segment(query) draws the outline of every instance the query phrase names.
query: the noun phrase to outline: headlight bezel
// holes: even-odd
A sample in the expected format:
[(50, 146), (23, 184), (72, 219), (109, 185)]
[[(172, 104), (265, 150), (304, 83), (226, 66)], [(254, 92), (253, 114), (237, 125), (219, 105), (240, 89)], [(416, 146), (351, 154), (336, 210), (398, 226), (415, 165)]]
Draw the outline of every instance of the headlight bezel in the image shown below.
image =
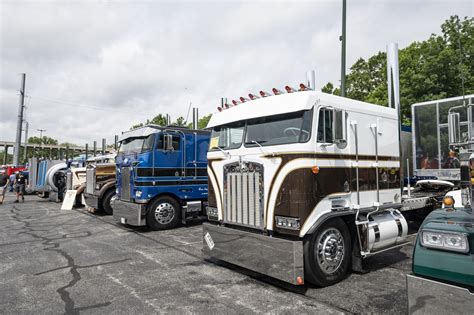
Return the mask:
[[(460, 253), (464, 254), (469, 253), (470, 249), (469, 244), (468, 233), (449, 231), (444, 230), (426, 229), (422, 229), (420, 232), (420, 245), (426, 248), (446, 251)], [(461, 238), (461, 244), (464, 243), (466, 248), (457, 248), (446, 243), (449, 236), (454, 237), (452, 236)], [(427, 236), (430, 234), (436, 234), (439, 239), (439, 244), (431, 243), (425, 240), (425, 235)]]

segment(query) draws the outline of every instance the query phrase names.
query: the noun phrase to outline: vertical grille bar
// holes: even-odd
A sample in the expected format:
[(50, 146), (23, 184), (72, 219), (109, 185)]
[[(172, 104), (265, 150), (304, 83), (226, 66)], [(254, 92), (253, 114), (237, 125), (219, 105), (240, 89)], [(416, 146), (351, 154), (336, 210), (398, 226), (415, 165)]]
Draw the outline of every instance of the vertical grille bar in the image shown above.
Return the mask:
[(237, 221), (236, 214), (237, 209), (236, 204), (237, 195), (236, 191), (237, 189), (236, 184), (236, 180), (237, 174), (232, 174), (231, 177), (232, 198), (231, 209), (232, 209), (231, 214), (231, 218), (232, 222), (236, 222)]
[(248, 207), (248, 174), (244, 173), (242, 177), (242, 197), (243, 201), (242, 218), (242, 223), (247, 225), (249, 224)]
[(227, 174), (227, 190), (226, 209), (226, 217), (227, 221), (231, 222), (231, 205), (232, 201), (231, 196), (231, 174)]
[(255, 191), (254, 189), (255, 195), (255, 225), (257, 226), (261, 226), (261, 213), (259, 196), (260, 178), (259, 174), (258, 173), (254, 173), (255, 178), (254, 182), (255, 184)]
[(251, 225), (255, 225), (255, 199), (254, 188), (255, 174), (253, 173), (249, 173), (249, 183), (248, 190), (249, 196), (248, 200), (249, 210), (249, 224)]
[(243, 223), (242, 220), (242, 213), (243, 209), (242, 204), (243, 203), (242, 196), (242, 174), (237, 174), (236, 188), (237, 190), (237, 223)]

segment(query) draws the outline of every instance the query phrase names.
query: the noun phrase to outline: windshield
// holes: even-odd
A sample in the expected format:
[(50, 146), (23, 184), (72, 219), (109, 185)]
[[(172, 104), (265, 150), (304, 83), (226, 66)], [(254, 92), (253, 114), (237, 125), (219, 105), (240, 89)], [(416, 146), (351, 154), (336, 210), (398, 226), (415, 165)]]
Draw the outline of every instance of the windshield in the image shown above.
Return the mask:
[(145, 138), (130, 138), (132, 139), (127, 139), (121, 142), (119, 150), (119, 153), (126, 154), (136, 153), (140, 153), (142, 149)]
[(211, 135), (210, 145), (210, 149), (217, 149), (217, 147), (224, 149), (235, 149), (240, 147), (242, 142), (244, 131), (245, 126), (244, 122), (241, 122), (226, 126), (220, 126), (213, 129)]
[(259, 119), (250, 120), (247, 124), (245, 142), (246, 147), (259, 145), (264, 146), (293, 143), (304, 142), (310, 140), (311, 116), (312, 118), (311, 111), (299, 111), (301, 112), (258, 118)]

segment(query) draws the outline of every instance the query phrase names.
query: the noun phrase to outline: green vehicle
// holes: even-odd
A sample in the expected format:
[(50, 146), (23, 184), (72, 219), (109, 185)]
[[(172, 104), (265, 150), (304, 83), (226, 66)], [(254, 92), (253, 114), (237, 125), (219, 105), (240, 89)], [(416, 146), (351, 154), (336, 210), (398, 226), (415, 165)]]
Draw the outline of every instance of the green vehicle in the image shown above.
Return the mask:
[[(432, 212), (426, 217), (419, 230), (414, 249), (413, 256), (412, 274), (407, 275), (408, 308), (410, 314), (474, 314), (474, 192), (473, 188), (474, 180), (474, 155), (468, 151), (459, 154), (461, 163), (460, 170), (460, 190), (454, 191), (447, 194), (443, 201), (443, 207)], [(452, 138), (450, 134), (450, 142), (457, 144), (456, 137)], [(450, 127), (455, 128), (456, 124), (449, 122)]]

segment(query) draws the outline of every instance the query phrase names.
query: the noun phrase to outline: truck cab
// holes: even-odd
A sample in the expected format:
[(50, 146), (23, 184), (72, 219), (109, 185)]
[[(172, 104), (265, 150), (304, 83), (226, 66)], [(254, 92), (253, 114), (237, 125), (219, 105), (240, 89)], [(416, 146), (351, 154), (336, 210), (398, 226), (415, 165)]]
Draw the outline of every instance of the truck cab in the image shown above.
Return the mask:
[(84, 193), (85, 202), (88, 207), (95, 210), (100, 210), (110, 215), (113, 213), (113, 209), (110, 203), (112, 198), (115, 194), (116, 190), (116, 177), (115, 154), (107, 154), (109, 155), (99, 156), (91, 158), (86, 161), (86, 181)]
[(136, 226), (146, 225), (154, 230), (162, 230), (175, 227), (181, 222), (185, 223), (189, 219), (203, 217), (204, 206), (207, 202), (208, 193), (207, 180), (207, 162), (206, 155), (209, 143), (210, 132), (205, 130), (195, 130), (171, 126), (163, 127), (152, 125), (147, 126), (123, 133), (119, 139), (120, 148), (116, 158), (116, 170), (117, 184), (116, 195), (113, 200), (114, 218), (121, 223)]

